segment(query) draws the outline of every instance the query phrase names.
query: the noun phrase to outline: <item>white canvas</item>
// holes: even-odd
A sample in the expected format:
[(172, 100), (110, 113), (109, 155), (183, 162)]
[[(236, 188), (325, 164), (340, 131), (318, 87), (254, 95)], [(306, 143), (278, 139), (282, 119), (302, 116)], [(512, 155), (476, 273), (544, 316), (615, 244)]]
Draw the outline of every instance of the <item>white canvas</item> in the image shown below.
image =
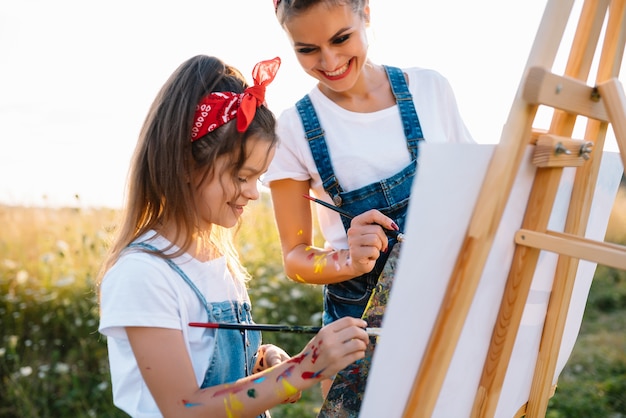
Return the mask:
[[(421, 145), (419, 168), (413, 186), (406, 235), (393, 286), (383, 322), (383, 332), (378, 341), (360, 414), (361, 418), (401, 417), (407, 401), (460, 248), (495, 145), (463, 144), (425, 144)], [(472, 304), (432, 416), (443, 418), (460, 418), (469, 416), (474, 399), (515, 247), (513, 237), (521, 224), (535, 172), (531, 159), (530, 145), (518, 174)], [(496, 413), (497, 417), (510, 418), (527, 401), (557, 258), (555, 254), (542, 252), (525, 309)], [(605, 153), (589, 221), (587, 238), (603, 241), (608, 219), (622, 174), (621, 162), (618, 153)], [(595, 267), (594, 263), (581, 260), (556, 371), (558, 377), (570, 354), (577, 336)], [(562, 231), (573, 180), (573, 169), (565, 169), (548, 229)]]

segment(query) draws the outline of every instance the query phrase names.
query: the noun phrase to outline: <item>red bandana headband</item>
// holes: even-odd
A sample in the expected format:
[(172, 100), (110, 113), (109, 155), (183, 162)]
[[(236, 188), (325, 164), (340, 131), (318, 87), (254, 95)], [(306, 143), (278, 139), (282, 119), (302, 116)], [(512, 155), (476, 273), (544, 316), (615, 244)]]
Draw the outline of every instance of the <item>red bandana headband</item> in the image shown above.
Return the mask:
[(272, 82), (281, 63), (280, 57), (269, 60), (263, 61), (256, 64), (252, 73), (254, 85), (245, 89), (242, 93), (226, 92), (214, 92), (204, 97), (196, 107), (191, 137), (192, 142), (213, 131), (233, 119), (237, 118), (237, 130), (242, 133), (248, 128), (256, 112), (256, 108), (264, 104), (266, 86)]

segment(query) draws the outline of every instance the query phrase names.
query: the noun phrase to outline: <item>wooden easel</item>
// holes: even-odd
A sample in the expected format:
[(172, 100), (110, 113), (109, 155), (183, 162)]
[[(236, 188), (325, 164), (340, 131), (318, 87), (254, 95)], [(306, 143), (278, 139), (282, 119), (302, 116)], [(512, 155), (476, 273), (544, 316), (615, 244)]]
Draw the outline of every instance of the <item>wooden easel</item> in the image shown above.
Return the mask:
[[(544, 417), (550, 397), (554, 391), (552, 380), (579, 258), (626, 270), (626, 247), (588, 240), (584, 236), (602, 155), (608, 124), (612, 125), (619, 146), (622, 162), (626, 168), (626, 96), (617, 78), (623, 56), (626, 37), (626, 0), (585, 0), (564, 75), (552, 74), (551, 70), (575, 0), (549, 0), (520, 85), (498, 144), (492, 157), (443, 301), (402, 416), (422, 418), (431, 416), (482, 273), (525, 150), (529, 144), (536, 144), (534, 161), (538, 167), (521, 229), (515, 235), (516, 246), (498, 316), (471, 415), (476, 418), (494, 416), (500, 393), (540, 252), (547, 251), (559, 254), (559, 258), (528, 403), (515, 416)], [(548, 231), (548, 224), (562, 172), (565, 166), (577, 167), (564, 233)], [(550, 129), (540, 132), (532, 127), (539, 106), (554, 108), (554, 113)], [(604, 38), (594, 83), (587, 85), (595, 52), (604, 27)], [(578, 116), (588, 117), (584, 140), (571, 139)]]

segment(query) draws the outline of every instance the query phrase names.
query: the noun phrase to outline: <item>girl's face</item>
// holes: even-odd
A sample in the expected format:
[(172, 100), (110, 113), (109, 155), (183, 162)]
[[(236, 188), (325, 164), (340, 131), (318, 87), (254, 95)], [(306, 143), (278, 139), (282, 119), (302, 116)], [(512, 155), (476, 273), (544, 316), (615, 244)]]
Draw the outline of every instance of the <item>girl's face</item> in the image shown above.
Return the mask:
[(336, 92), (344, 92), (354, 86), (366, 62), (368, 45), (366, 33), (366, 27), (369, 20), (369, 6), (364, 7), (365, 16), (354, 12), (349, 4), (333, 6), (320, 2), (303, 13), (292, 17), (285, 22), (284, 28), (291, 41), (298, 60), (305, 72), (315, 78), (324, 86)]
[(211, 176), (198, 186), (198, 193), (196, 193), (195, 204), (196, 211), (200, 224), (198, 229), (209, 230), (212, 223), (227, 228), (235, 226), (249, 200), (258, 200), (259, 194), (257, 186), (261, 175), (266, 171), (275, 153), (275, 148), (267, 141), (250, 137), (247, 142), (246, 149), (247, 157), (243, 166), (236, 175), (236, 179), (233, 179), (232, 170), (226, 165), (230, 164), (229, 158), (222, 156), (216, 162), (215, 175)]

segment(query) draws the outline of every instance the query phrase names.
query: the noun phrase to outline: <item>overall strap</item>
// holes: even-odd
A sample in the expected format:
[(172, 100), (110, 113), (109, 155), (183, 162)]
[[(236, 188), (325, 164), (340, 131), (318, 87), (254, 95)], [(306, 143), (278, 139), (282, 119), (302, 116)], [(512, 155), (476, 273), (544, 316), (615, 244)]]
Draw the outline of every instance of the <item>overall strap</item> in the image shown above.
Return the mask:
[[(197, 287), (182, 270), (179, 266), (170, 259), (163, 257), (164, 261), (176, 272), (180, 275), (180, 276), (191, 288), (200, 300), (204, 307), (207, 313), (209, 321), (212, 317), (209, 304), (204, 296)], [(159, 249), (149, 244), (141, 242), (128, 244), (128, 247), (137, 247), (146, 249), (151, 251), (158, 252)]]
[(423, 134), (417, 113), (415, 109), (413, 100), (407, 84), (402, 70), (398, 68), (383, 65), (389, 79), (392, 91), (399, 109), (403, 125), (408, 148), (412, 156), (413, 160), (417, 159), (418, 153), (418, 141), (423, 139)]
[(318, 118), (308, 94), (307, 94), (295, 104), (300, 116), (308, 143), (310, 148), (324, 188), (333, 199), (335, 204), (340, 205), (341, 201), (335, 201), (335, 197), (338, 197), (342, 190), (338, 182), (333, 169), (323, 131), (319, 122)]

